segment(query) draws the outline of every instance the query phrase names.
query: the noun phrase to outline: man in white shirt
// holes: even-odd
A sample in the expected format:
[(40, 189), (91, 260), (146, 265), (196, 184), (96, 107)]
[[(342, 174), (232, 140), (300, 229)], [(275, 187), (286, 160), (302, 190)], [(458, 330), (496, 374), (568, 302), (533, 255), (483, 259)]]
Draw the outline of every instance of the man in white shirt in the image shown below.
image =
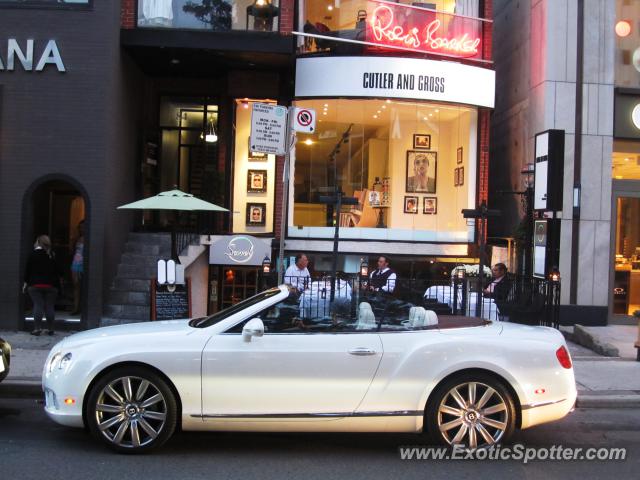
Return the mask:
[(285, 272), (284, 278), (284, 282), (292, 285), (302, 292), (308, 287), (311, 281), (310, 273), (307, 268), (308, 262), (308, 257), (304, 254), (300, 253), (296, 255), (294, 264), (289, 266)]
[(379, 256), (377, 263), (378, 268), (370, 274), (369, 289), (375, 291), (383, 291), (389, 293), (393, 293), (396, 283), (397, 276), (393, 270), (389, 268), (389, 262), (387, 256)]

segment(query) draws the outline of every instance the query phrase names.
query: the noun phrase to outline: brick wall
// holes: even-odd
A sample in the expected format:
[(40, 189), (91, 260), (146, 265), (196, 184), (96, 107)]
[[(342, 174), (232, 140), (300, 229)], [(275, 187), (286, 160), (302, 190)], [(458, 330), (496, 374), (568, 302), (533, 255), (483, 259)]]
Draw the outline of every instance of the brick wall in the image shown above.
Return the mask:
[(280, 231), (284, 215), (287, 207), (283, 205), (282, 198), (282, 184), (281, 179), (283, 178), (284, 164), (285, 156), (278, 156), (276, 159), (276, 172), (275, 176), (276, 180), (275, 198), (274, 205), (274, 219), (275, 237), (280, 239)]
[[(483, 58), (488, 60), (492, 60), (492, 40), (493, 24), (490, 22), (483, 22), (483, 30), (482, 34), (483, 38)], [(484, 0), (484, 7), (483, 18), (489, 19), (493, 18), (493, 0)]]
[(130, 29), (135, 28), (136, 10), (136, 0), (122, 0), (121, 7), (121, 28)]
[(489, 150), (490, 128), (490, 111), (487, 109), (481, 109), (479, 112), (479, 157), (478, 180), (478, 203), (487, 202), (488, 200), (489, 182)]

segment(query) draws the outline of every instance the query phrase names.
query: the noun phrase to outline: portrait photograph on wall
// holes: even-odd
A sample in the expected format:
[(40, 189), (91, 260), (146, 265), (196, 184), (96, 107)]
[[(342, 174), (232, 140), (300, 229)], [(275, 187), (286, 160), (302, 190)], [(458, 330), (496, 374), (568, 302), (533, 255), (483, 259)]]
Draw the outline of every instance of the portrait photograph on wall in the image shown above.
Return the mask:
[(433, 214), (433, 215), (437, 214), (437, 198), (435, 197), (424, 197), (423, 200), (423, 213), (426, 214)]
[(460, 186), (459, 185), (459, 168), (455, 168), (453, 177), (454, 179), (454, 187)]
[(268, 157), (266, 153), (257, 152), (253, 152), (251, 149), (250, 142), (250, 138), (249, 136), (248, 143), (249, 147), (248, 148), (248, 160), (251, 161), (265, 161), (269, 158)]
[(460, 167), (458, 170), (458, 186), (463, 186), (464, 184), (464, 167)]
[(463, 147), (458, 147), (457, 150), (457, 161), (456, 159), (457, 164), (462, 164), (463, 162)]
[(404, 199), (404, 213), (417, 214), (418, 212), (418, 204), (419, 200), (418, 197), (414, 196), (405, 196)]
[(246, 210), (246, 222), (247, 226), (264, 226), (266, 222), (266, 203), (247, 203)]
[(406, 157), (406, 193), (436, 193), (437, 161), (437, 152), (433, 151), (422, 151), (408, 150)]
[(431, 147), (431, 136), (427, 134), (413, 134), (413, 149), (422, 149), (429, 150)]
[(267, 191), (267, 170), (248, 170), (247, 187), (247, 193), (263, 193)]

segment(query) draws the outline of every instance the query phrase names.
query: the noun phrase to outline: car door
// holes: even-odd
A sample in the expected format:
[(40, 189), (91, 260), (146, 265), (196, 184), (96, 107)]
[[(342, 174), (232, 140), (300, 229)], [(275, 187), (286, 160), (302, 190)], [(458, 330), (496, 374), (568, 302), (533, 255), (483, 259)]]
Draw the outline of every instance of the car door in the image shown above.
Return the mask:
[(204, 349), (202, 359), (203, 417), (208, 420), (230, 417), (314, 417), (328, 419), (352, 413), (358, 407), (371, 383), (383, 355), (382, 344), (378, 334), (372, 330), (354, 330), (352, 324), (319, 314), (312, 318), (300, 314), (298, 300), (294, 296), (257, 315), (265, 324), (265, 336), (252, 338), (250, 342), (244, 341), (241, 333), (242, 323), (229, 331), (212, 337)]

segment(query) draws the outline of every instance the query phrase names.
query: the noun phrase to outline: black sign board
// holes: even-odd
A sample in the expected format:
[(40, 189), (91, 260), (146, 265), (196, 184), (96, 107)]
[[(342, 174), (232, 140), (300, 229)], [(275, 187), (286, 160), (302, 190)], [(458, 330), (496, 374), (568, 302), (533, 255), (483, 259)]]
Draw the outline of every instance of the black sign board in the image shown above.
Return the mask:
[(152, 320), (167, 320), (189, 318), (191, 317), (191, 305), (190, 284), (188, 278), (185, 285), (175, 285), (175, 289), (172, 293), (167, 285), (158, 285), (155, 279), (153, 278), (151, 292), (151, 316)]

